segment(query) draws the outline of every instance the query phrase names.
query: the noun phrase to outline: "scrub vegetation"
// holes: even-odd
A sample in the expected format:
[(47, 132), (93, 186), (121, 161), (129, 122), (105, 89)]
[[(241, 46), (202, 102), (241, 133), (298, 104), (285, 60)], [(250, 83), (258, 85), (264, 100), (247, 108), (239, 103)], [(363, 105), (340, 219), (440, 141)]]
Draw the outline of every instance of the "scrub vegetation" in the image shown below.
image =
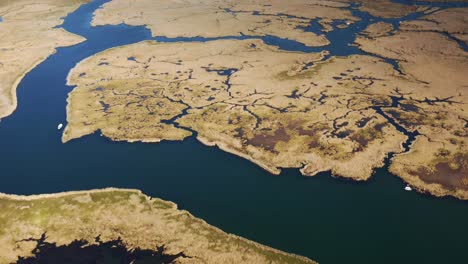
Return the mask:
[[(102, 260), (103, 254), (95, 254), (97, 250), (106, 255), (114, 251), (114, 257), (120, 257), (122, 261), (141, 258), (153, 261), (167, 260), (164, 263), (316, 263), (310, 259), (282, 252), (224, 232), (195, 217), (186, 211), (178, 210), (175, 204), (155, 198), (149, 197), (136, 190), (106, 189), (100, 190), (33, 196), (0, 195), (0, 263), (33, 263), (54, 259), (66, 258), (65, 254), (78, 254), (82, 257), (96, 258), (90, 261)], [(81, 259), (75, 255), (74, 260)]]

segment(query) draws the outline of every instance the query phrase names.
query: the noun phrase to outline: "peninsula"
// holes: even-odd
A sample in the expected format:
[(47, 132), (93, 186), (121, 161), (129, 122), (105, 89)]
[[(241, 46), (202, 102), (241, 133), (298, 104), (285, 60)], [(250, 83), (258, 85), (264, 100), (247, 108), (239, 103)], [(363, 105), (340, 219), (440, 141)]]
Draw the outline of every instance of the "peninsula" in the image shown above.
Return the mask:
[[(45, 195), (23, 196), (0, 194), (0, 263), (11, 263), (19, 259), (36, 258), (38, 254), (44, 255), (55, 247), (65, 248), (69, 245), (81, 245), (78, 249), (72, 250), (73, 254), (79, 254), (79, 248), (82, 250), (87, 243), (98, 247), (109, 241), (119, 241), (118, 246), (126, 248), (130, 251), (155, 251), (172, 257), (175, 261), (161, 263), (293, 263), (302, 264), (315, 262), (307, 258), (282, 252), (225, 232), (195, 217), (186, 211), (178, 209), (174, 203), (147, 196), (136, 190), (114, 189), (102, 189), (104, 190), (82, 191)], [(49, 247), (38, 253), (37, 248), (39, 243), (49, 243)], [(53, 254), (55, 260), (60, 259), (60, 254)], [(80, 256), (67, 256), (78, 260)], [(88, 253), (89, 258), (93, 255)]]
[(59, 27), (63, 22), (63, 17), (77, 9), (81, 5), (89, 1), (87, 0), (17, 0), (13, 1), (0, 1), (0, 59), (0, 118), (10, 115), (16, 108), (17, 103), (16, 96), (16, 88), (26, 73), (42, 62), (55, 52), (56, 48), (61, 47), (74, 45), (85, 40), (84, 38), (70, 33)]

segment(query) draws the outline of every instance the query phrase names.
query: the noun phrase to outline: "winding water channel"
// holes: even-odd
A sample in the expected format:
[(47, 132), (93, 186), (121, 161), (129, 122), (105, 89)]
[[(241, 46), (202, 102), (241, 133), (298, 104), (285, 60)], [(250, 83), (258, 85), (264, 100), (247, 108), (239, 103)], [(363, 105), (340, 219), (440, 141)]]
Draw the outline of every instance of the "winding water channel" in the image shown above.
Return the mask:
[[(364, 184), (331, 178), (329, 173), (323, 173), (315, 177), (302, 177), (296, 169), (284, 170), (280, 176), (273, 176), (248, 161), (211, 147), (204, 146), (192, 137), (180, 142), (164, 142), (155, 144), (112, 142), (96, 134), (61, 144), (61, 131), (57, 131), (57, 123), (65, 123), (66, 96), (73, 88), (65, 85), (66, 75), (80, 60), (109, 48), (153, 38), (145, 27), (131, 27), (126, 25), (89, 27), (93, 11), (108, 0), (96, 0), (82, 7), (66, 18), (63, 26), (66, 30), (86, 37), (87, 41), (71, 47), (63, 48), (25, 76), (18, 88), (18, 107), (14, 114), (0, 122), (0, 192), (19, 194), (33, 194), (110, 187), (137, 188), (149, 195), (172, 201), (197, 216), (222, 229), (279, 249), (309, 257), (323, 263), (465, 263), (468, 259), (468, 203), (449, 198), (435, 198), (403, 190), (404, 184), (396, 177), (388, 173), (386, 167), (377, 170), (373, 178)], [(333, 44), (323, 48), (309, 48), (299, 43), (270, 36), (261, 38), (266, 42), (284, 49), (316, 52), (326, 48), (333, 55), (364, 54), (355, 47), (347, 45), (353, 41), (355, 33), (365, 28), (372, 21), (382, 21), (363, 13), (354, 11), (362, 20), (348, 28), (326, 34)], [(202, 38), (174, 38), (155, 37), (159, 41), (210, 41)], [(403, 19), (413, 19), (422, 14), (413, 14)], [(397, 26), (399, 20), (384, 20)], [(240, 40), (246, 36), (226, 37)], [(311, 26), (309, 30), (319, 30), (318, 26)], [(396, 67), (396, 62), (388, 61)]]

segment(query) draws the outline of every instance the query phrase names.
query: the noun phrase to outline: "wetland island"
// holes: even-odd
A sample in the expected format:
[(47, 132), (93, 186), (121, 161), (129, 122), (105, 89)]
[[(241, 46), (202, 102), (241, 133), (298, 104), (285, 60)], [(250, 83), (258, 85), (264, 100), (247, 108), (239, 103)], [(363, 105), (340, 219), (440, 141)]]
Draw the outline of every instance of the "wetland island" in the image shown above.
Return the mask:
[[(421, 6), (404, 9), (399, 4), (388, 1), (363, 1), (358, 10), (371, 14), (375, 21), (358, 33), (352, 43), (345, 44), (357, 46), (355, 53), (344, 56), (328, 48), (327, 34), (312, 34), (303, 27), (317, 20), (326, 31), (340, 29), (328, 28), (335, 24), (349, 26), (361, 19), (346, 8), (350, 3), (327, 1), (266, 1), (182, 1), (164, 1), (156, 7), (152, 1), (113, 0), (96, 11), (92, 25), (121, 24), (146, 25), (155, 37), (176, 38), (170, 43), (154, 40), (113, 48), (95, 55), (79, 63), (68, 75), (68, 85), (77, 86), (69, 95), (67, 110), (68, 125), (63, 136), (63, 142), (99, 131), (112, 140), (155, 142), (163, 140), (181, 140), (193, 134), (201, 142), (248, 159), (274, 174), (279, 174), (281, 168), (299, 168), (304, 175), (311, 176), (324, 171), (331, 171), (334, 176), (366, 181), (388, 159), (390, 171), (418, 190), (438, 196), (449, 195), (468, 200), (468, 148), (467, 144), (468, 110), (467, 84), (468, 54), (463, 40), (468, 29), (466, 18), (468, 8), (439, 9)], [(320, 52), (286, 51), (253, 37), (266, 35), (301, 42), (307, 47), (324, 46)], [(410, 12), (417, 12), (415, 16), (406, 18)], [(190, 38), (190, 42), (180, 42), (185, 38)], [(404, 16), (404, 20), (390, 19)]]
[[(243, 174), (239, 178), (246, 182), (259, 180), (253, 192), (265, 193), (263, 187), (277, 185), (275, 175), (297, 173), (303, 178), (337, 177), (333, 181), (348, 188), (357, 188), (385, 174), (398, 177), (397, 188), (424, 193), (413, 198), (429, 204), (443, 204), (450, 211), (465, 205), (468, 198), (468, 3), (464, 1), (352, 0), (244, 0), (234, 1), (212, 0), (0, 0), (0, 119), (1, 158), (5, 165), (7, 187), (2, 187), (0, 197), (0, 263), (63, 263), (70, 257), (79, 263), (142, 263), (315, 263), (322, 260), (321, 252), (313, 249), (327, 239), (321, 236), (305, 252), (299, 243), (259, 231), (263, 227), (227, 220), (220, 215), (233, 205), (231, 213), (251, 211), (254, 217), (279, 218), (283, 229), (302, 224), (305, 231), (307, 224), (301, 218), (330, 223), (327, 230), (335, 230), (337, 223), (327, 212), (349, 210), (334, 201), (340, 194), (320, 196), (319, 200), (334, 205), (326, 208), (306, 207), (292, 198), (287, 209), (305, 211), (290, 217), (273, 215), (274, 208), (294, 195), (282, 189), (250, 203), (248, 193), (240, 190), (215, 208), (212, 204), (223, 191), (200, 174), (210, 174), (211, 165)], [(158, 170), (183, 143), (187, 147), (177, 156), (184, 156), (180, 167), (198, 165), (204, 172), (186, 178)], [(216, 159), (205, 164), (196, 158), (210, 156), (205, 149), (219, 149)], [(191, 184), (200, 188), (197, 202), (183, 191)], [(340, 262), (361, 263), (360, 257), (344, 255)], [(246, 160), (261, 168), (270, 177), (251, 179), (260, 175)], [(366, 207), (363, 211), (386, 215), (384, 204), (381, 209)], [(142, 177), (157, 177), (161, 184), (145, 184)], [(159, 146), (167, 153), (149, 159)], [(343, 234), (329, 232), (330, 240), (338, 241)], [(184, 181), (164, 182), (158, 174)], [(226, 164), (244, 164), (247, 169), (242, 170)], [(154, 195), (180, 203), (183, 209)], [(40, 185), (43, 178), (55, 187)], [(385, 191), (400, 196), (410, 192)], [(468, 218), (457, 210), (453, 215)], [(381, 242), (388, 251), (389, 240)], [(311, 201), (307, 195), (302, 193), (301, 199)], [(257, 208), (259, 200), (266, 209)], [(15, 183), (14, 178), (27, 180)]]

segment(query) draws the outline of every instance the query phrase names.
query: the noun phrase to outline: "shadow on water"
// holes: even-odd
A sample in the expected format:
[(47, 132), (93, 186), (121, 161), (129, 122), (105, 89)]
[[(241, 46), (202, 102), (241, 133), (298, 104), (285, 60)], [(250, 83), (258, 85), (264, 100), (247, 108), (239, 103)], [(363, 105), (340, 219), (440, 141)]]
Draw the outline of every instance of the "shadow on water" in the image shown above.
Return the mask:
[[(90, 28), (91, 13), (105, 1), (100, 0), (87, 4), (66, 18), (64, 26), (68, 31), (85, 36), (88, 40), (72, 47), (62, 48), (25, 76), (18, 89), (18, 107), (15, 113), (0, 123), (1, 193), (30, 194), (112, 187), (138, 188), (149, 195), (173, 201), (209, 223), (231, 232), (285, 251), (301, 254), (325, 263), (461, 263), (468, 259), (468, 212), (467, 203), (448, 198), (438, 199), (412, 192), (405, 192), (401, 181), (387, 172), (386, 168), (378, 169), (371, 181), (359, 183), (331, 178), (329, 172), (313, 177), (302, 177), (296, 169), (284, 170), (280, 176), (273, 176), (248, 161), (216, 149), (204, 146), (191, 137), (181, 142), (163, 142), (159, 144), (112, 142), (95, 134), (63, 144), (60, 140), (61, 132), (56, 130), (57, 124), (65, 121), (66, 96), (72, 88), (65, 85), (66, 74), (80, 60), (105, 49), (152, 38), (147, 28), (122, 25)], [(326, 47), (334, 54), (347, 54), (342, 45)], [(341, 33), (350, 38), (361, 28), (351, 27)], [(264, 40), (279, 43), (277, 38), (265, 36)], [(341, 40), (337, 34), (332, 42)], [(284, 40), (287, 47), (291, 41)]]
[(190, 258), (182, 252), (175, 254), (167, 253), (164, 245), (156, 248), (155, 250), (151, 250), (136, 248), (128, 249), (121, 239), (103, 242), (98, 235), (93, 243), (83, 240), (74, 240), (69, 244), (57, 246), (56, 243), (50, 243), (46, 241), (46, 235), (44, 234), (38, 239), (31, 238), (22, 241), (32, 241), (37, 243), (35, 247), (31, 252), (33, 256), (23, 257), (19, 257), (16, 264), (46, 264), (57, 263), (78, 264), (89, 263), (112, 264), (140, 264), (138, 263), (165, 264), (176, 263), (179, 259)]

